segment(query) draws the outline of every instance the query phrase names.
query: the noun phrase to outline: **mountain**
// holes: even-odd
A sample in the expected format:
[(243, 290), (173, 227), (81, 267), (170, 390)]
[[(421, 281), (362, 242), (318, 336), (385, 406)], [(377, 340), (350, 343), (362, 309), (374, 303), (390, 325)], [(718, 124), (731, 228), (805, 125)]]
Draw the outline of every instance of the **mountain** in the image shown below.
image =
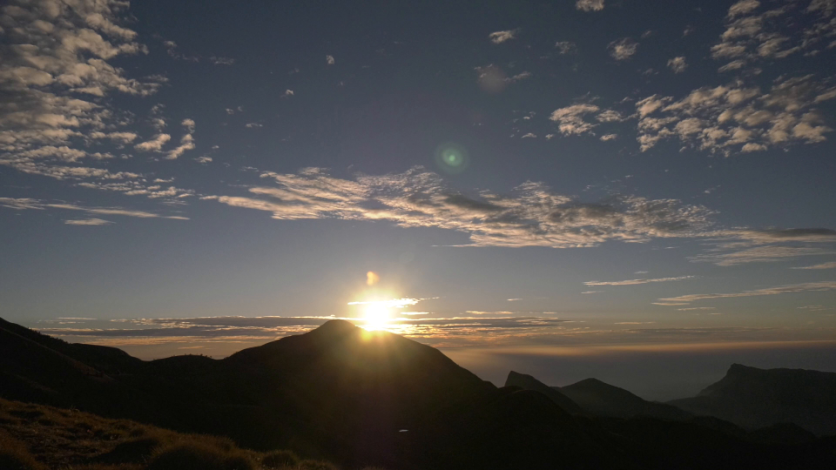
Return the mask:
[[(554, 402), (557, 390), (524, 390), (517, 386), (498, 388), (457, 365), (438, 350), (391, 333), (369, 332), (337, 319), (307, 333), (280, 339), (218, 360), (200, 356), (179, 356), (144, 362), (111, 348), (70, 344), (0, 320), (0, 397), (92, 412), (108, 418), (126, 418), (179, 431), (231, 437), (240, 447), (263, 451), (288, 448), (304, 458), (326, 459), (354, 469), (369, 465), (398, 470), (446, 470), (473, 468), (488, 470), (524, 469), (528, 470), (585, 469), (661, 470), (666, 468), (728, 470), (742, 468), (815, 470), (836, 468), (836, 438), (811, 438), (791, 427), (768, 429), (750, 440), (744, 430), (714, 418), (702, 418), (709, 423), (675, 422), (646, 417), (620, 419), (570, 413)], [(16, 422), (0, 420), (0, 433)], [(522, 383), (529, 379), (519, 373), (511, 382)]]
[(836, 373), (797, 369), (773, 369), (765, 370), (733, 363), (724, 378), (701, 391), (696, 397), (675, 400), (668, 403), (693, 413), (712, 416), (726, 420), (748, 429), (754, 429), (781, 423), (792, 423), (819, 435), (836, 435)]
[(508, 376), (505, 383), (505, 387), (518, 387), (524, 390), (532, 390), (543, 394), (562, 409), (573, 415), (585, 415), (586, 411), (574, 401), (559, 391), (540, 382), (532, 376), (511, 371)]
[(691, 413), (670, 405), (647, 401), (624, 389), (607, 384), (594, 378), (590, 378), (558, 389), (561, 393), (586, 410), (598, 416), (628, 418), (639, 416), (646, 416), (669, 420), (687, 420), (692, 417)]
[(216, 360), (200, 356), (180, 356), (145, 362), (107, 348), (72, 345), (7, 322), (0, 324), (0, 397), (78, 408), (117, 418), (129, 418), (187, 432), (199, 432), (230, 436), (243, 446), (260, 449), (290, 448), (305, 456), (330, 458), (354, 466), (370, 464), (401, 468), (509, 468), (522, 461), (529, 468), (552, 468), (558, 451), (562, 468), (571, 468), (587, 461), (622, 468), (601, 452), (602, 444), (593, 439), (563, 411), (540, 395), (498, 388), (462, 368), (435, 349), (388, 332), (368, 332), (345, 321), (333, 320), (306, 334), (287, 337)]

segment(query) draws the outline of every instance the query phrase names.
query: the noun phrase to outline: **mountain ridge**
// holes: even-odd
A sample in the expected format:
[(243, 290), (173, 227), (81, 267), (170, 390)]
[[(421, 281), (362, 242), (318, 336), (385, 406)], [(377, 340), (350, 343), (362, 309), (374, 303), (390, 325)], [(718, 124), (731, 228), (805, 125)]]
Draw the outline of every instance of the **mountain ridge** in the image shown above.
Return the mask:
[[(67, 343), (0, 321), (0, 397), (9, 398), (9, 384), (18, 386), (26, 401), (59, 401), (58, 406), (93, 411), (106, 417), (124, 417), (185, 432), (198, 432), (231, 437), (241, 446), (259, 450), (286, 448), (303, 455), (331, 460), (355, 468), (372, 465), (404, 470), (480, 468), (487, 470), (522, 468), (529, 470), (564, 469), (738, 469), (740, 462), (766, 469), (830, 469), (836, 466), (836, 457), (830, 451), (834, 440), (811, 438), (789, 427), (766, 430), (756, 441), (731, 424), (707, 418), (701, 421), (711, 423), (671, 422), (648, 417), (618, 419), (568, 413), (545, 393), (512, 386), (499, 388), (480, 379), (430, 346), (387, 332), (370, 332), (340, 320), (303, 334), (291, 336), (240, 351), (224, 360), (188, 355), (143, 362), (112, 350)], [(73, 380), (55, 380), (66, 375)]]

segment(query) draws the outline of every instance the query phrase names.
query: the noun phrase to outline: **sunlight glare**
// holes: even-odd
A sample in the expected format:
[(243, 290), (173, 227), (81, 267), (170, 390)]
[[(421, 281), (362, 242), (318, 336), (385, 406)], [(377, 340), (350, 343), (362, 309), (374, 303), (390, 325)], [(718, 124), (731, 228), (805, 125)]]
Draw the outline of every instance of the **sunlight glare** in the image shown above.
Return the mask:
[(382, 303), (371, 303), (365, 307), (364, 314), (364, 319), (365, 325), (361, 326), (368, 331), (375, 331), (385, 329), (388, 325), (390, 318), (390, 308), (385, 303), (381, 302)]

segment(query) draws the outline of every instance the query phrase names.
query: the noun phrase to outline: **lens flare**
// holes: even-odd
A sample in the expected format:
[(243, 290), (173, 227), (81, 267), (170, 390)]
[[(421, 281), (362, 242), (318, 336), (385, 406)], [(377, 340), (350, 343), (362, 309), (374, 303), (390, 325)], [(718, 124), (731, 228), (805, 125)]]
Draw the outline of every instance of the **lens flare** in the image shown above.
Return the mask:
[(446, 143), (439, 146), (436, 150), (436, 162), (440, 169), (446, 173), (451, 174), (455, 174), (460, 173), (468, 167), (469, 163), (469, 157), (465, 148), (459, 145), (451, 143)]
[(372, 271), (368, 271), (366, 275), (367, 275), (367, 284), (368, 286), (372, 286), (379, 282), (380, 280), (380, 276), (376, 273)]

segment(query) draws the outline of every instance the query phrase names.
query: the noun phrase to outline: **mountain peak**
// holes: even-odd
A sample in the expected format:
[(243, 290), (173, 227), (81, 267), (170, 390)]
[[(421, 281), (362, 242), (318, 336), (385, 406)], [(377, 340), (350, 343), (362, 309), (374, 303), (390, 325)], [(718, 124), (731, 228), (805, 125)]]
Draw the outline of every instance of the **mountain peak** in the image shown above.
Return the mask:
[(749, 373), (761, 370), (757, 368), (736, 363), (732, 363), (727, 372), (727, 375), (735, 375)]
[(562, 409), (570, 414), (581, 415), (585, 414), (584, 410), (558, 390), (547, 386), (532, 376), (531, 375), (510, 371), (506, 380), (505, 387), (511, 386), (521, 388), (524, 390), (530, 390), (542, 393)]
[(351, 322), (346, 320), (334, 319), (336, 320), (329, 320), (317, 328), (311, 331), (311, 333), (318, 332), (321, 334), (329, 334), (342, 335), (351, 333), (355, 331), (359, 328)]

